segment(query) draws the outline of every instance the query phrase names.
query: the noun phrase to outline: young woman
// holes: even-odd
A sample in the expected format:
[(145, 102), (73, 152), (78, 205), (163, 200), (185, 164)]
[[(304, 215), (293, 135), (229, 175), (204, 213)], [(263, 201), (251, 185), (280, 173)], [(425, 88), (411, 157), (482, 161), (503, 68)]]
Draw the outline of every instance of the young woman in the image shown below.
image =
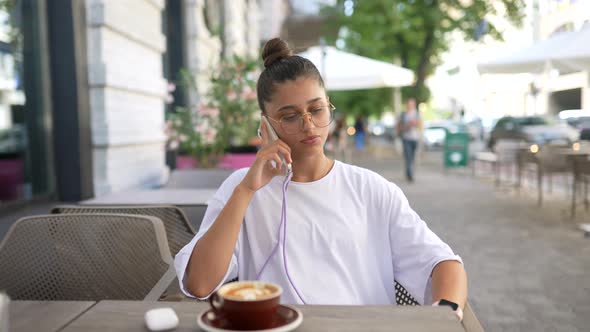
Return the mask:
[[(211, 200), (198, 235), (174, 257), (181, 289), (188, 295), (204, 299), (224, 283), (239, 276), (240, 281), (259, 279), (279, 284), (283, 289), (282, 302), (314, 304), (396, 304), (394, 280), (398, 280), (422, 305), (443, 299), (463, 307), (466, 301), (467, 289), (466, 275), (459, 257), (435, 235), (411, 208), (401, 189), (374, 172), (326, 158), (323, 147), (328, 135), (333, 109), (325, 90), (323, 81), (316, 67), (308, 60), (292, 54), (286, 43), (279, 39), (272, 39), (265, 45), (262, 55), (265, 68), (258, 81), (257, 92), (262, 115), (268, 119), (279, 139), (272, 142), (269, 135), (270, 128), (262, 125), (263, 146), (251, 168), (238, 170), (225, 181)], [(292, 166), (292, 178), (287, 187), (285, 172), (287, 167), (280, 158)], [(282, 215), (284, 188), (286, 188), (286, 212)], [(276, 255), (271, 255), (279, 244)]]

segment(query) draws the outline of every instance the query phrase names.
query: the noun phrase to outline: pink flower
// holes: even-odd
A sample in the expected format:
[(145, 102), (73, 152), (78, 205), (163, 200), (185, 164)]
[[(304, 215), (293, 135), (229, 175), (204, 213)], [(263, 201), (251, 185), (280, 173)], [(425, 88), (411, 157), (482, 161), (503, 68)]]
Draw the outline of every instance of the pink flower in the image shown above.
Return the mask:
[(179, 135), (179, 138), (178, 138), (180, 142), (186, 142), (188, 140), (188, 136), (183, 134)]
[(203, 116), (216, 117), (220, 116), (219, 115), (219, 109), (214, 107), (204, 106), (206, 105), (201, 105), (198, 110), (197, 113)]
[(169, 144), (169, 148), (172, 150), (176, 150), (179, 146), (179, 142), (176, 140), (171, 140)]
[(240, 98), (245, 100), (248, 101), (255, 100), (257, 99), (257, 95), (255, 90), (248, 86), (246, 86), (242, 91), (240, 95)]
[(197, 124), (194, 129), (198, 133), (202, 136), (205, 132), (207, 130), (207, 126), (205, 124), (201, 122), (202, 123)]
[(238, 96), (234, 90), (230, 90), (227, 95), (227, 98), (231, 101), (236, 100)]
[(165, 103), (168, 104), (172, 104), (174, 101), (174, 97), (169, 92), (165, 98)]
[(170, 136), (174, 131), (173, 129), (173, 125), (172, 121), (169, 120), (165, 122), (164, 131), (164, 132), (166, 136)]
[(205, 144), (212, 144), (216, 141), (215, 140), (217, 134), (217, 132), (216, 130), (212, 128), (208, 128), (206, 132), (204, 133), (203, 137)]
[(176, 85), (172, 82), (168, 82), (167, 88), (167, 92), (170, 93), (175, 91), (176, 89)]

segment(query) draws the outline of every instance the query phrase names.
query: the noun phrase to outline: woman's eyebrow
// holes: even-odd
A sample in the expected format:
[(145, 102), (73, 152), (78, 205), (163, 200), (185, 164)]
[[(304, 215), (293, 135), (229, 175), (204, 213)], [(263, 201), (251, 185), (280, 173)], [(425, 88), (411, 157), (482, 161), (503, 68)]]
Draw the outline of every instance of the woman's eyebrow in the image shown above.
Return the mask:
[[(279, 112), (292, 109), (296, 109), (299, 108), (295, 105), (285, 105), (278, 109), (277, 112)], [(322, 97), (316, 97), (318, 98), (314, 98), (307, 101), (306, 104), (308, 105), (312, 103), (316, 102), (322, 99)]]

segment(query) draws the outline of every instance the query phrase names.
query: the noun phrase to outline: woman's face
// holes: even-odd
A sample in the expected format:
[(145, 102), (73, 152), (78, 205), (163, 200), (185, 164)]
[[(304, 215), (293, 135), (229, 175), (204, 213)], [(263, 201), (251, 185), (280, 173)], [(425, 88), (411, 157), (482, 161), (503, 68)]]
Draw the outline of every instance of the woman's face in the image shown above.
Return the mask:
[[(317, 80), (310, 78), (301, 77), (300, 79), (287, 81), (277, 85), (274, 93), (271, 102), (265, 102), (266, 116), (277, 121), (269, 121), (275, 130), (280, 139), (290, 146), (292, 151), (292, 157), (295, 159), (309, 156), (320, 153), (323, 154), (323, 147), (327, 139), (329, 131), (329, 126), (323, 127), (317, 127), (311, 120), (311, 114), (324, 107), (329, 110), (330, 103), (325, 91), (319, 84)], [(303, 125), (297, 133), (287, 133), (278, 121), (283, 119), (284, 125), (288, 119), (298, 118), (296, 116), (307, 112), (308, 114), (303, 117)]]

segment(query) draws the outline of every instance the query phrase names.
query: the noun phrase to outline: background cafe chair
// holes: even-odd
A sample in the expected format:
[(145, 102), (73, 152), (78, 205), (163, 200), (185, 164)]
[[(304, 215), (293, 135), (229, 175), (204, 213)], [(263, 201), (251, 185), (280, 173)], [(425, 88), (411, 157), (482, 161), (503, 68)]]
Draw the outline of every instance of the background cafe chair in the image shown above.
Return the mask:
[(496, 156), (496, 159), (493, 165), (494, 166), (495, 180), (495, 185), (499, 187), (501, 183), (501, 179), (502, 171), (503, 167), (507, 167), (515, 174), (518, 182), (518, 168), (517, 168), (519, 153), (527, 146), (525, 142), (521, 140), (507, 139), (502, 139), (498, 141), (494, 147), (494, 152)]
[(542, 206), (543, 198), (543, 189), (544, 177), (548, 175), (550, 182), (549, 190), (552, 191), (552, 174), (571, 174), (572, 170), (572, 166), (566, 155), (558, 153), (561, 151), (571, 150), (571, 146), (555, 145), (543, 145), (535, 155), (537, 162), (537, 172), (538, 204)]
[(78, 214), (82, 213), (91, 214), (99, 213), (100, 214), (126, 214), (152, 216), (158, 218), (163, 222), (165, 229), (170, 252), (174, 257), (180, 249), (190, 242), (196, 233), (193, 227), (182, 210), (178, 207), (165, 205), (129, 206), (66, 206), (57, 206), (52, 209), (51, 213), (56, 214), (69, 214), (73, 213)]
[(15, 223), (0, 244), (0, 289), (4, 290), (13, 300), (63, 300), (67, 301), (134, 300), (156, 301), (175, 278), (175, 273), (162, 221), (154, 217), (133, 215), (101, 214), (55, 214), (22, 218)]
[(577, 202), (576, 201), (577, 192), (578, 186), (582, 185), (583, 195), (583, 200), (585, 211), (588, 211), (590, 207), (590, 202), (588, 196), (588, 186), (590, 182), (590, 153), (587, 155), (581, 155), (573, 157), (572, 160), (573, 175), (572, 194), (571, 217), (574, 218), (575, 216)]

